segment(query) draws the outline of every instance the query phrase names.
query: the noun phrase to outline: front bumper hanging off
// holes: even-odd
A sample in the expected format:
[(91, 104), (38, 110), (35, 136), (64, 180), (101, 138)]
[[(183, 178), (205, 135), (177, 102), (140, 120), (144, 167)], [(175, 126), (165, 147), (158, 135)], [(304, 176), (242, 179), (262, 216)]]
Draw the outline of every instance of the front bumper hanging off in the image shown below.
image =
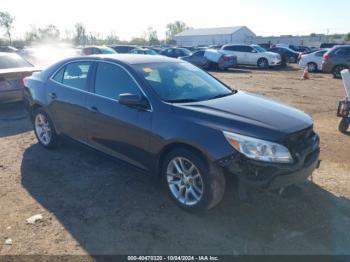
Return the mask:
[(313, 139), (312, 145), (308, 146), (304, 151), (300, 153), (297, 161), (292, 164), (281, 164), (264, 162), (248, 159), (240, 154), (236, 154), (218, 161), (218, 164), (222, 167), (229, 173), (237, 176), (239, 184), (239, 191), (243, 189), (244, 190), (248, 188), (261, 188), (269, 190), (281, 188), (304, 182), (310, 177), (315, 169), (319, 168), (320, 163), (319, 156), (320, 152), (319, 145), (319, 139), (317, 135)]

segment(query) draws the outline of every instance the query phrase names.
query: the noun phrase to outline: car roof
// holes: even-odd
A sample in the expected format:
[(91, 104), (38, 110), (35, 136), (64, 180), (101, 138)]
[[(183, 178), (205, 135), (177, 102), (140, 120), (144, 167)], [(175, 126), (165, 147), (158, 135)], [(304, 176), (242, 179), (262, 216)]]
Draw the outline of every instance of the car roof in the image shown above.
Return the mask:
[(111, 48), (110, 47), (102, 45), (98, 46), (100, 45), (94, 45), (90, 46), (87, 46), (82, 49), (94, 48), (103, 49), (109, 48), (107, 49)]
[(244, 44), (227, 44), (222, 47), (227, 46), (250, 46), (252, 45)]
[(113, 47), (111, 48), (116, 47), (137, 47), (137, 45), (110, 45), (110, 47)]
[[(138, 64), (157, 63), (162, 63), (169, 62), (176, 63), (180, 63), (183, 61), (176, 59), (158, 55), (151, 56), (147, 55), (123, 54), (102, 54), (100, 55), (94, 55), (88, 56), (89, 58), (102, 59), (100, 60), (115, 61), (120, 62), (131, 65), (134, 64)], [(75, 59), (83, 60), (87, 60), (87, 56), (82, 56), (80, 57), (76, 57)]]
[(350, 45), (339, 45), (339, 44), (333, 47), (338, 48), (349, 48), (350, 46)]

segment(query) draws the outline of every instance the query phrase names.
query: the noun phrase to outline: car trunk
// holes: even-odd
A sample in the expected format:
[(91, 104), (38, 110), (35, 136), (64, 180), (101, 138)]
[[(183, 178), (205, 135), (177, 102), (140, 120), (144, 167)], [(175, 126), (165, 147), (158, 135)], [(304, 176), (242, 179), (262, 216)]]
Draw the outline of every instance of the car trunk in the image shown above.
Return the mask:
[(23, 78), (30, 76), (34, 72), (40, 71), (40, 70), (34, 67), (26, 67), (22, 68), (2, 69), (0, 69), (0, 102), (7, 102), (18, 101), (22, 99), (22, 91), (24, 87), (23, 84)]

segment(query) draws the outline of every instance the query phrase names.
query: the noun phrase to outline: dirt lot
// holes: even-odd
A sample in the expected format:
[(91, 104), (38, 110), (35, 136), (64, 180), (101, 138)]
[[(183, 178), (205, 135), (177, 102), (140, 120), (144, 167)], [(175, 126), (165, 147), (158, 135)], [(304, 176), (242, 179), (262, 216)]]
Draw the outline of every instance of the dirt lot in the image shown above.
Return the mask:
[[(350, 136), (340, 134), (337, 129), (338, 121), (335, 115), (338, 100), (345, 95), (341, 81), (332, 79), (329, 75), (313, 74), (310, 80), (300, 80), (301, 71), (293, 66), (288, 70), (261, 71), (249, 68), (223, 73), (214, 73), (220, 79), (236, 88), (269, 96), (300, 108), (313, 116), (316, 130), (321, 136), (321, 157), (323, 161), (320, 169), (314, 173), (313, 180), (290, 192), (284, 197), (268, 192), (255, 192), (249, 202), (239, 202), (233, 183), (229, 184), (224, 200), (219, 207), (207, 213), (199, 215), (188, 214), (175, 206), (164, 194), (157, 183), (146, 175), (137, 172), (129, 167), (101, 156), (80, 146), (68, 143), (54, 151), (46, 151), (38, 145), (31, 129), (31, 125), (20, 105), (0, 107), (0, 255), (7, 254), (190, 254), (350, 254)], [(42, 214), (44, 219), (33, 225), (26, 223), (26, 219), (36, 214)], [(12, 238), (12, 245), (4, 245), (7, 238)]]

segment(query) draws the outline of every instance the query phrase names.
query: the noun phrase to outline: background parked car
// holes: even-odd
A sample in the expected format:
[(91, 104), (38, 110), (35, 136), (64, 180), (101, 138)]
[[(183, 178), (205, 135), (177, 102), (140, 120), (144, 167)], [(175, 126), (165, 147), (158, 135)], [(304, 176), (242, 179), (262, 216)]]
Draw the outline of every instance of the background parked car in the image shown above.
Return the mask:
[(155, 51), (150, 49), (144, 48), (136, 48), (130, 51), (131, 54), (141, 54), (152, 55), (156, 55), (159, 54)]
[(138, 47), (134, 45), (113, 45), (109, 47), (111, 48), (117, 52), (118, 53), (130, 53), (130, 51)]
[(341, 78), (341, 70), (350, 68), (350, 45), (343, 45), (341, 46), (336, 46), (334, 47), (326, 53), (324, 54), (322, 64), (322, 71), (327, 73), (331, 73), (333, 74), (335, 78)]
[(288, 48), (296, 52), (306, 52), (311, 51), (311, 48), (310, 48), (306, 46), (302, 46), (287, 44), (283, 44), (284, 43), (280, 44), (276, 44), (275, 47), (283, 47)]
[(0, 46), (0, 52), (11, 52), (13, 53), (18, 51), (18, 49), (14, 47), (10, 46)]
[[(302, 55), (310, 54), (320, 50), (324, 50), (320, 48), (312, 48), (308, 51), (302, 52), (299, 53), (298, 61), (300, 61)], [(324, 49), (326, 49), (325, 47)]]
[(31, 75), (34, 71), (35, 72), (40, 70), (34, 66), (17, 54), (13, 53), (0, 52), (0, 103), (7, 103), (21, 101), (23, 98), (23, 88), (24, 88), (22, 80), (26, 77)]
[(289, 48), (285, 47), (274, 47), (267, 50), (271, 52), (278, 53), (281, 57), (282, 61), (282, 65), (284, 65), (284, 66), (288, 63), (296, 63), (298, 60), (299, 56), (299, 52), (297, 52)]
[(168, 57), (177, 58), (191, 55), (191, 53), (188, 49), (182, 48), (167, 48), (160, 52), (160, 54)]
[(191, 56), (180, 57), (180, 59), (187, 61), (195, 65), (204, 69), (211, 69), (226, 70), (226, 69), (235, 67), (237, 64), (237, 57), (233, 55), (225, 54), (224, 54), (217, 50), (209, 49), (208, 50), (204, 50), (195, 52), (190, 55)]
[(275, 66), (281, 66), (281, 57), (279, 54), (267, 51), (263, 48), (257, 45), (234, 45), (230, 44), (228, 45), (224, 45), (221, 50), (226, 54), (234, 54), (237, 58), (237, 63), (240, 65), (252, 65), (256, 66), (260, 68), (267, 68)]
[(307, 54), (305, 54), (301, 55), (299, 63), (300, 67), (304, 68), (307, 67), (309, 72), (315, 72), (319, 70), (321, 70), (322, 65), (323, 57), (324, 54), (330, 50), (328, 49), (324, 49), (317, 51)]
[(109, 47), (105, 46), (89, 46), (91, 47), (86, 47), (82, 49), (82, 54), (86, 55), (101, 54), (113, 54), (118, 53), (115, 50)]
[(320, 48), (334, 48), (332, 47), (339, 45), (343, 45), (340, 43), (322, 43), (320, 46)]

